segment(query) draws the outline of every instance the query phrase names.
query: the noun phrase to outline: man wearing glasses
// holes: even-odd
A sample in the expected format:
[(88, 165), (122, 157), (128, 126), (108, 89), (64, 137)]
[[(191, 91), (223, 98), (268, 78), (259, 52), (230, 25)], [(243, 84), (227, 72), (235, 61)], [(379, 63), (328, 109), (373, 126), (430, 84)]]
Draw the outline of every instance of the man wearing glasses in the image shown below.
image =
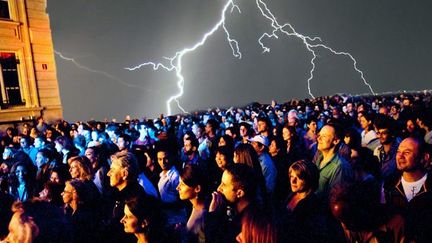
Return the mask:
[(374, 151), (374, 154), (378, 159), (380, 163), (381, 171), (382, 176), (385, 181), (392, 178), (396, 172), (396, 154), (400, 141), (397, 137), (395, 133), (395, 128), (396, 124), (392, 119), (385, 116), (378, 116), (375, 120), (374, 125), (376, 134), (379, 140), (380, 144)]

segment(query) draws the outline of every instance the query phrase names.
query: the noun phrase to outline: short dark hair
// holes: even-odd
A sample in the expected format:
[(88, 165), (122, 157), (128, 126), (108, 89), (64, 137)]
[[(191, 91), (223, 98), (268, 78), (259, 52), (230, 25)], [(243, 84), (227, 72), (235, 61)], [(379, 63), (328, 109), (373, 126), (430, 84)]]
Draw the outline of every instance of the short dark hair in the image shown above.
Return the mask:
[(68, 150), (72, 150), (74, 147), (72, 143), (71, 139), (65, 136), (60, 136), (55, 139), (55, 142), (59, 143), (64, 149)]
[(203, 170), (199, 165), (193, 164), (186, 164), (182, 171), (180, 175), (181, 180), (188, 186), (191, 187), (195, 187), (200, 186), (201, 190), (198, 194), (198, 198), (203, 199), (207, 195), (209, 183), (206, 175)]
[(52, 150), (45, 148), (43, 148), (39, 150), (38, 153), (41, 153), (43, 157), (48, 159), (48, 162), (51, 162), (54, 158), (54, 154)]
[(257, 189), (257, 185), (255, 177), (255, 174), (252, 168), (245, 164), (238, 163), (230, 165), (224, 170), (232, 176), (232, 181), (236, 190), (241, 189), (244, 191), (245, 197), (246, 199), (253, 200), (255, 199)]

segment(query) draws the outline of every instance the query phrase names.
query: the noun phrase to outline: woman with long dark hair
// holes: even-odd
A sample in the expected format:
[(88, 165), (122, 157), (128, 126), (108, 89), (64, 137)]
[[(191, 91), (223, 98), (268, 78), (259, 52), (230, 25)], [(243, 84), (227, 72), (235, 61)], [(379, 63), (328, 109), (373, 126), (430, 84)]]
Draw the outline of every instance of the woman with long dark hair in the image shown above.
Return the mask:
[(26, 201), (32, 198), (35, 194), (34, 182), (35, 178), (35, 169), (31, 162), (17, 161), (12, 167), (10, 174), (10, 178), (9, 193), (13, 196), (15, 200), (22, 201)]
[(204, 219), (205, 214), (207, 213), (206, 198), (208, 195), (208, 181), (206, 176), (202, 169), (197, 165), (191, 164), (187, 164), (181, 173), (179, 183), (177, 189), (179, 192), (179, 196), (181, 200), (188, 200), (192, 205), (192, 210), (186, 225), (185, 239), (187, 239), (187, 242), (205, 242)]
[(157, 242), (163, 242), (166, 231), (164, 231), (163, 226), (164, 225), (163, 220), (162, 213), (158, 201), (152, 197), (148, 196), (139, 196), (130, 198), (126, 201), (124, 209), (124, 216), (120, 221), (124, 226), (124, 231), (135, 235), (138, 243)]

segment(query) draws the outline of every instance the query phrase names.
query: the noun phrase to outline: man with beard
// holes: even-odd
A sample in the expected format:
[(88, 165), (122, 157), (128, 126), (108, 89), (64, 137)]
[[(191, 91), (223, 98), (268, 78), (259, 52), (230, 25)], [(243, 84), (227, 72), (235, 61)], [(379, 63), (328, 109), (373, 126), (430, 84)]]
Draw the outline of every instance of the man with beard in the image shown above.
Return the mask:
[(384, 180), (387, 180), (394, 176), (396, 172), (396, 155), (397, 149), (399, 145), (400, 140), (396, 137), (395, 130), (395, 122), (388, 117), (384, 116), (378, 116), (375, 120), (374, 124), (377, 137), (378, 137), (380, 144), (374, 151), (374, 154), (378, 159), (380, 163), (381, 175)]
[(188, 137), (184, 139), (184, 143), (183, 150), (184, 156), (182, 156), (183, 163), (182, 168), (183, 166), (183, 169), (186, 164), (193, 164), (197, 165), (202, 166), (203, 162), (199, 154), (198, 150), (199, 142), (198, 144), (198, 139), (194, 137)]

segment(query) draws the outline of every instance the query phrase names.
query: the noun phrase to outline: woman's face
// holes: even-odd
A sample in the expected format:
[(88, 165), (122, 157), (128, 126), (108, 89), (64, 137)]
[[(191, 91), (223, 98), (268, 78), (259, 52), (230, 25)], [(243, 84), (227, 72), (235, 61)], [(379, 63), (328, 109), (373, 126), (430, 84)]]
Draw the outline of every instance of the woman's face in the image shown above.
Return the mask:
[(278, 153), (279, 149), (277, 146), (277, 144), (275, 140), (272, 140), (269, 147), (269, 152), (271, 155), (276, 154)]
[(64, 190), (61, 194), (63, 201), (65, 204), (69, 204), (73, 201), (74, 197), (75, 189), (69, 184), (71, 183), (66, 183)]
[(69, 172), (71, 176), (71, 178), (76, 179), (74, 178), (79, 178), (80, 176), (80, 170), (78, 162), (74, 162), (76, 161), (72, 162), (71, 162), (69, 170)]
[(282, 134), (284, 141), (287, 141), (291, 139), (292, 135), (289, 129), (285, 128), (283, 128), (282, 133)]
[(138, 218), (132, 214), (132, 213), (127, 205), (125, 205), (124, 211), (124, 215), (120, 222), (122, 223), (124, 227), (124, 231), (127, 233), (135, 233), (139, 231), (138, 228)]
[(415, 124), (412, 120), (408, 120), (406, 124), (407, 131), (411, 133), (414, 132), (415, 128)]
[(367, 130), (370, 123), (370, 121), (366, 121), (368, 120), (363, 116), (361, 116), (360, 119), (360, 124), (362, 129)]
[(315, 133), (317, 128), (317, 123), (315, 121), (311, 121), (313, 122), (309, 122), (311, 123), (307, 125), (311, 132)]
[(27, 169), (23, 166), (17, 166), (16, 171), (15, 169), (15, 174), (19, 182), (19, 183), (23, 183), (25, 180), (25, 178), (27, 174)]
[(52, 172), (50, 177), (50, 181), (54, 183), (60, 183), (60, 178), (57, 172)]
[(218, 144), (219, 147), (224, 146), (226, 146), (226, 142), (223, 137), (221, 137)]
[(179, 193), (179, 196), (181, 200), (187, 200), (198, 197), (197, 196), (197, 193), (195, 189), (195, 188), (189, 186), (185, 184), (181, 178), (180, 177), (179, 184), (176, 189)]
[(291, 170), (289, 175), (291, 186), (291, 188), (292, 192), (296, 193), (299, 192), (303, 192), (307, 190), (305, 181), (303, 179), (299, 178), (299, 175), (297, 171)]
[(227, 164), (227, 162), (225, 157), (226, 156), (220, 153), (216, 153), (216, 157), (215, 159), (218, 166), (220, 168), (223, 170), (224, 170)]

